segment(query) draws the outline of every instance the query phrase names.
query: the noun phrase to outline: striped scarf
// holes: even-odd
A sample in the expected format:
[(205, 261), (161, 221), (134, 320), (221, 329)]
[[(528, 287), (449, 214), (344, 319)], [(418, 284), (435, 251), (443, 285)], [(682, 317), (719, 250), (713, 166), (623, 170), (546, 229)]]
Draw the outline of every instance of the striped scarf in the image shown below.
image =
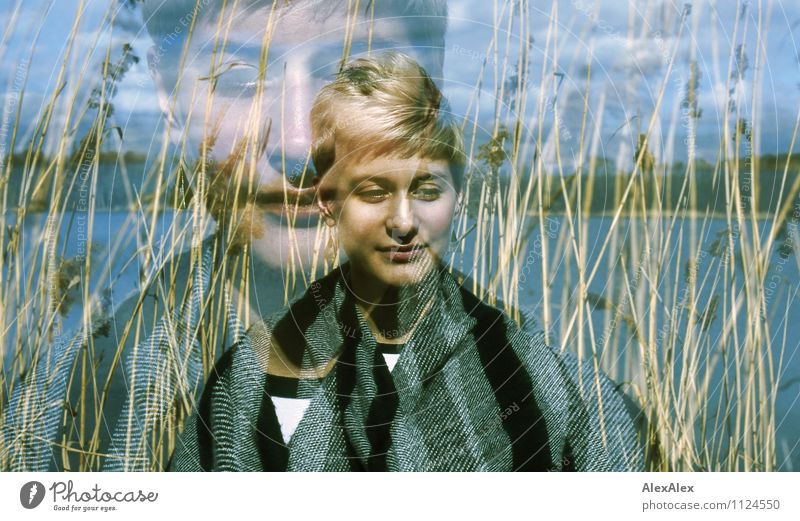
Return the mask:
[[(543, 471), (547, 470), (608, 471), (642, 470), (643, 456), (639, 433), (626, 400), (606, 376), (595, 371), (589, 361), (579, 364), (573, 355), (547, 347), (541, 334), (532, 335), (520, 329), (504, 312), (485, 304), (459, 284), (446, 269), (432, 270), (419, 289), (423, 298), (407, 300), (415, 303), (433, 301), (408, 340), (391, 374), (376, 347), (376, 341), (349, 289), (349, 263), (316, 282), (285, 311), (266, 318), (262, 334), (238, 335), (234, 346), (223, 355), (208, 380), (197, 409), (187, 422), (170, 465), (171, 470), (189, 471), (210, 470), (245, 471), (282, 470), (317, 471), (388, 470), (395, 471)], [(336, 357), (334, 368), (311, 389), (312, 402), (288, 444), (274, 435), (278, 421), (266, 385), (270, 337), (303, 353), (302, 367), (310, 370)], [(416, 317), (420, 310), (405, 302), (400, 307), (400, 316)]]

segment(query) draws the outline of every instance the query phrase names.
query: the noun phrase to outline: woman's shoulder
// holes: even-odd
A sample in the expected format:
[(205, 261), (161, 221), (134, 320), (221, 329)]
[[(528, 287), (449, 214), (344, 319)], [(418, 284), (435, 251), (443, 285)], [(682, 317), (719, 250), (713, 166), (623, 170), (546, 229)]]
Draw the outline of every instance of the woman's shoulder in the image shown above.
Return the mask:
[[(545, 335), (543, 330), (537, 328), (536, 321), (532, 312), (524, 307), (505, 309), (509, 307), (499, 300), (495, 306), (484, 301), (467, 288), (467, 284), (460, 282), (458, 273), (454, 273), (453, 278), (458, 285), (463, 307), (466, 314), (475, 320), (474, 330), (482, 337), (487, 336), (498, 349), (509, 345), (524, 366), (536, 366), (546, 362), (550, 364), (557, 363), (560, 353), (545, 342)], [(513, 315), (520, 316), (519, 323), (513, 319)]]
[(262, 378), (265, 373), (259, 360), (259, 352), (254, 346), (252, 341), (244, 334), (229, 347), (225, 349), (212, 366), (206, 382), (206, 388), (225, 387), (227, 393), (235, 389), (240, 390), (244, 388), (240, 384), (246, 381), (253, 381)]
[(591, 356), (580, 359), (576, 354), (569, 350), (560, 348), (548, 340), (545, 331), (538, 327), (531, 311), (520, 308), (520, 316), (527, 318), (517, 323), (505, 310), (487, 303), (480, 299), (469, 290), (461, 286), (461, 291), (466, 310), (477, 321), (475, 327), (482, 336), (487, 336), (500, 352), (504, 346), (509, 346), (516, 357), (534, 382), (544, 382), (552, 388), (561, 387), (564, 395), (591, 396), (591, 392), (586, 392), (586, 385), (599, 386), (603, 397), (632, 413), (638, 410), (632, 400), (626, 396), (618, 384), (594, 364)]
[[(575, 456), (584, 470), (640, 470), (643, 466), (642, 437), (646, 431), (646, 419), (642, 410), (627, 394), (621, 386), (596, 364), (591, 354), (581, 358), (568, 349), (561, 349), (547, 342), (544, 331), (519, 330), (512, 344), (527, 372), (542, 395), (549, 397), (550, 402), (561, 401), (567, 408), (570, 420), (567, 435)], [(592, 443), (604, 447), (602, 458), (590, 457)], [(581, 450), (586, 454), (577, 454)]]

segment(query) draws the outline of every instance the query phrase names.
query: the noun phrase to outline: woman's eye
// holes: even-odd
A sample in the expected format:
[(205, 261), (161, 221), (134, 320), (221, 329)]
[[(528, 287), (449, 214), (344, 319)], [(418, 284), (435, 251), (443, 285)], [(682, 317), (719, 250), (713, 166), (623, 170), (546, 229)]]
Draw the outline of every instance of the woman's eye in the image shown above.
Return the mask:
[[(250, 98), (256, 95), (258, 89), (259, 83), (257, 78), (237, 80), (233, 78), (223, 79), (221, 77), (216, 86), (215, 92), (224, 97), (231, 98)], [(267, 88), (267, 82), (264, 82), (264, 88)]]
[(418, 198), (424, 200), (433, 200), (438, 199), (441, 194), (441, 190), (437, 187), (421, 187), (414, 191), (414, 195)]
[(382, 200), (386, 197), (387, 193), (386, 191), (379, 189), (372, 189), (359, 192), (359, 196), (363, 199), (369, 202), (377, 202)]
[(273, 78), (265, 75), (263, 80), (259, 81), (259, 73), (258, 68), (252, 66), (239, 63), (234, 63), (221, 67), (221, 71), (213, 77), (200, 78), (214, 81), (214, 89), (215, 93), (223, 97), (230, 98), (251, 98), (257, 93), (260, 82), (265, 90), (275, 83)]

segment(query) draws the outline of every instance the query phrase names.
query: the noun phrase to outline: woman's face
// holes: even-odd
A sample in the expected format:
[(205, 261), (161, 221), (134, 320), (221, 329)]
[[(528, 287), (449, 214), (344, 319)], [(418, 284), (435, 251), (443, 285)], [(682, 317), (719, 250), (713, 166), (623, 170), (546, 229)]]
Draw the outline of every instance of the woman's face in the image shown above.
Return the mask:
[[(194, 29), (186, 51), (186, 59), (177, 90), (173, 92), (184, 44), (154, 48), (150, 64), (156, 75), (160, 99), (165, 112), (173, 103), (179, 126), (174, 135), (179, 148), (186, 151), (190, 164), (205, 157), (209, 174), (224, 174), (227, 165), (244, 165), (239, 215), (241, 237), (249, 242), (251, 254), (273, 268), (283, 270), (296, 254), (304, 267), (311, 265), (319, 218), (313, 188), (299, 189), (286, 181), (306, 173), (303, 186), (308, 187), (314, 176), (313, 165), (306, 165), (311, 139), (309, 117), (314, 97), (321, 88), (335, 77), (347, 40), (350, 59), (384, 50), (399, 49), (421, 62), (434, 77), (441, 76), (443, 50), (432, 45), (430, 37), (424, 37), (416, 32), (415, 18), (394, 15), (378, 16), (372, 20), (367, 9), (366, 17), (350, 15), (346, 3), (322, 17), (315, 10), (315, 2), (292, 2), (293, 8), (283, 9), (284, 1), (276, 8), (271, 1), (229, 1), (224, 11), (225, 23), (220, 26), (217, 13), (199, 22)], [(270, 43), (265, 75), (258, 76), (266, 40)], [(212, 84), (208, 77), (213, 63), (218, 68)], [(165, 1), (165, 11), (174, 13)], [(236, 196), (231, 187), (230, 201)]]
[(353, 274), (361, 282), (371, 282), (379, 285), (401, 286), (418, 283), (442, 258), (449, 244), (451, 226), (458, 199), (448, 161), (425, 159), (418, 157), (408, 159), (387, 157), (380, 157), (355, 164), (335, 168), (324, 177), (320, 185), (320, 207), (328, 225), (335, 226), (339, 244), (350, 262)]

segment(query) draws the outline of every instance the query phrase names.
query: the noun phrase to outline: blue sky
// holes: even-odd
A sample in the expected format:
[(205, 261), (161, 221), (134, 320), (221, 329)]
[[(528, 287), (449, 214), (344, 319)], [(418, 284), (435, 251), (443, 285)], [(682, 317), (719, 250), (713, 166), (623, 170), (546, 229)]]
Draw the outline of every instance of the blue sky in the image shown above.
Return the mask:
[[(786, 153), (800, 106), (800, 75), (797, 40), (800, 35), (800, 3), (778, 0), (743, 3), (734, 1), (696, 2), (682, 24), (683, 2), (562, 0), (555, 2), (533, 2), (529, 9), (530, 47), (527, 109), (519, 116), (528, 132), (539, 132), (539, 98), (545, 99), (543, 123), (546, 155), (553, 152), (553, 99), (557, 100), (562, 157), (576, 157), (586, 91), (589, 95), (588, 129), (597, 134), (592, 152), (616, 160), (623, 168), (630, 159), (636, 134), (648, 127), (662, 84), (664, 91), (651, 136), (655, 155), (664, 161), (684, 160), (688, 147), (684, 144), (690, 119), (681, 105), (689, 78), (690, 62), (695, 61), (699, 72), (697, 104), (703, 115), (697, 120), (696, 155), (713, 162), (719, 150), (725, 112), (735, 105), (744, 119), (757, 118), (756, 152), (763, 154)], [(10, 139), (9, 128), (18, 104), (22, 101), (22, 123), (17, 141), (24, 143), (56, 87), (57, 74), (75, 18), (77, 2), (34, 0), (4, 2), (0, 16), (6, 29), (0, 49), (0, 82), (4, 91), (2, 117), (4, 152)], [(473, 117), (477, 78), (485, 65), (476, 124), (484, 137), (490, 131), (495, 117), (497, 85), (512, 74), (520, 43), (527, 41), (517, 18), (507, 32), (508, 11), (516, 2), (477, 0), (454, 0), (449, 3), (450, 16), (445, 58), (444, 87), (454, 112), (462, 116), (471, 105), (470, 121)], [(151, 43), (135, 11), (121, 9), (113, 32), (102, 23), (107, 10), (117, 8), (113, 0), (88, 0), (69, 66), (75, 72), (85, 65), (95, 78), (108, 43), (118, 55), (124, 42), (132, 43), (137, 54), (143, 57)], [(161, 117), (144, 60), (130, 70), (115, 99), (115, 124), (125, 129), (123, 150), (149, 150)], [(75, 104), (61, 103), (54, 116), (57, 123), (70, 105), (77, 111), (84, 105), (92, 84), (76, 85), (75, 73), (68, 76), (61, 100), (76, 99)], [(732, 50), (739, 49), (747, 64), (741, 75), (731, 74)], [(487, 50), (493, 39), (495, 8), (500, 21), (497, 33), (499, 62)], [(509, 68), (505, 76), (493, 74), (496, 66), (501, 71), (507, 45)], [(500, 104), (501, 120), (517, 115)], [(590, 85), (585, 78), (590, 48), (592, 56)], [(670, 76), (665, 73), (673, 51), (677, 54)], [(559, 57), (555, 69), (551, 61), (556, 49)]]

